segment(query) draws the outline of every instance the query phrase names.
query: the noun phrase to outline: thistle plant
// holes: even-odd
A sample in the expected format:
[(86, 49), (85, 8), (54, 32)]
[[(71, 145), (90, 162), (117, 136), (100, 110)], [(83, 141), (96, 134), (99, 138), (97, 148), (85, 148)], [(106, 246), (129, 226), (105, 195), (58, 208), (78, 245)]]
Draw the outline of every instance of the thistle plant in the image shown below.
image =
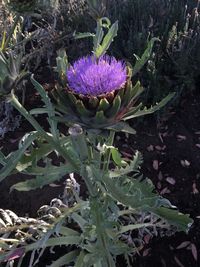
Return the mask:
[[(81, 197), (76, 190), (72, 190), (74, 202), (65, 208), (51, 224), (49, 230), (30, 244), (17, 243), (7, 240), (13, 245), (7, 246), (3, 241), (4, 247), (3, 254), (0, 259), (5, 261), (20, 246), (23, 250), (19, 266), (23, 260), (22, 256), (29, 251), (38, 251), (40, 256), (42, 251), (47, 247), (66, 245), (66, 253), (51, 264), (51, 267), (57, 267), (72, 264), (76, 267), (115, 267), (117, 256), (123, 255), (130, 267), (129, 259), (135, 251), (134, 243), (129, 243), (125, 237), (135, 229), (151, 229), (155, 226), (163, 228), (163, 223), (159, 224), (160, 220), (164, 220), (164, 225), (172, 224), (179, 231), (187, 231), (192, 221), (189, 217), (178, 212), (174, 206), (166, 199), (156, 194), (153, 184), (140, 174), (140, 166), (142, 162), (142, 155), (137, 151), (130, 160), (124, 159), (117, 148), (113, 146), (115, 131), (122, 131), (135, 132), (124, 122), (130, 119), (151, 113), (159, 109), (171, 99), (172, 95), (168, 96), (154, 107), (142, 108), (142, 104), (134, 105), (143, 89), (139, 82), (132, 83), (132, 70), (123, 62), (105, 54), (116, 33), (117, 29), (117, 23), (111, 25), (108, 19), (104, 19), (107, 23), (107, 33), (104, 37), (103, 20), (98, 20), (96, 34), (88, 34), (94, 41), (93, 55), (80, 59), (70, 66), (65, 53), (59, 53), (57, 61), (60, 82), (53, 94), (57, 104), (53, 105), (50, 97), (41, 85), (32, 76), (31, 81), (40, 95), (44, 103), (44, 107), (34, 109), (28, 112), (20, 103), (12, 91), (10, 100), (11, 104), (31, 123), (35, 130), (25, 135), (20, 142), (18, 150), (6, 156), (1, 151), (0, 156), (0, 163), (3, 167), (0, 171), (0, 182), (10, 174), (17, 171), (29, 175), (34, 175), (35, 178), (13, 185), (11, 190), (27, 191), (35, 189), (60, 179), (64, 176), (75, 173), (83, 180), (88, 194)], [(123, 220), (140, 213), (151, 214), (156, 217), (156, 223), (139, 223)], [(142, 57), (137, 59), (135, 72), (139, 70), (147, 60), (155, 40), (153, 38)], [(49, 124), (49, 131), (45, 130), (33, 116), (45, 113)], [(59, 133), (58, 126), (59, 121), (69, 125), (68, 134)], [(56, 156), (63, 159), (55, 166), (51, 159), (52, 152)], [(33, 264), (34, 253), (29, 266), (37, 265), (38, 261)]]
[[(31, 260), (35, 259), (38, 263), (35, 252), (39, 252), (39, 258), (46, 247), (52, 247), (66, 245), (66, 254), (57, 259), (51, 266), (62, 266), (70, 263), (74, 266), (93, 266), (112, 267), (116, 266), (116, 257), (123, 254), (126, 259), (128, 267), (129, 258), (135, 252), (134, 241), (131, 246), (125, 237), (136, 229), (150, 229), (157, 227), (169, 229), (169, 224), (174, 225), (176, 230), (187, 231), (192, 221), (189, 217), (178, 212), (170, 202), (156, 194), (151, 182), (140, 175), (140, 166), (143, 159), (138, 151), (131, 160), (125, 160), (113, 145), (112, 134), (106, 142), (104, 136), (91, 134), (78, 125), (74, 125), (69, 128), (69, 135), (62, 135), (58, 129), (55, 109), (43, 87), (32, 78), (32, 82), (44, 101), (46, 107), (33, 109), (29, 112), (21, 105), (13, 93), (10, 100), (13, 106), (31, 123), (35, 130), (24, 136), (20, 142), (18, 150), (7, 155), (0, 153), (0, 163), (2, 167), (0, 171), (1, 181), (11, 173), (20, 172), (30, 176), (29, 180), (12, 185), (11, 190), (26, 191), (35, 189), (58, 180), (67, 174), (76, 173), (83, 179), (88, 192), (88, 196), (80, 196), (78, 191), (72, 189), (74, 201), (71, 202), (71, 195), (67, 194), (68, 205), (54, 220), (51, 215), (47, 231), (30, 240), (31, 244), (25, 244), (19, 240), (3, 239), (3, 251), (0, 260), (5, 262), (21, 250), (19, 266), (23, 266), (23, 256), (28, 252), (33, 251)], [(156, 217), (155, 224), (142, 222), (137, 224), (124, 221), (123, 216), (135, 216), (140, 212), (152, 214)], [(46, 113), (50, 128), (47, 133), (32, 115)], [(63, 160), (58, 164), (54, 165), (50, 156), (53, 152)], [(161, 223), (160, 218), (166, 223)], [(31, 178), (33, 174), (36, 178)], [(70, 246), (75, 245), (74, 249)], [(111, 163), (113, 167), (109, 168)]]

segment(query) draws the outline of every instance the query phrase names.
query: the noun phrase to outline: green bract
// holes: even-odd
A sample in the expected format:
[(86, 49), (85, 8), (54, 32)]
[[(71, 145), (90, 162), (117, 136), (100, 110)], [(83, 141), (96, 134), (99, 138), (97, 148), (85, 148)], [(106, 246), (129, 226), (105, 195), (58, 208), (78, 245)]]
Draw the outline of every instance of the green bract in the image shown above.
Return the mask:
[[(143, 89), (140, 83), (138, 82), (133, 87), (129, 73), (127, 81), (124, 87), (119, 90), (114, 91), (109, 93), (97, 96), (86, 96), (79, 94), (74, 93), (73, 91), (68, 88), (63, 88), (58, 85), (53, 93), (55, 98), (57, 102), (57, 109), (65, 115), (66, 121), (71, 122), (69, 121), (77, 122), (87, 127), (98, 128), (105, 128), (115, 124), (121, 120), (125, 120), (127, 115), (136, 113), (139, 108), (133, 107), (133, 106), (138, 96), (142, 93)], [(130, 73), (130, 69), (128, 72)]]

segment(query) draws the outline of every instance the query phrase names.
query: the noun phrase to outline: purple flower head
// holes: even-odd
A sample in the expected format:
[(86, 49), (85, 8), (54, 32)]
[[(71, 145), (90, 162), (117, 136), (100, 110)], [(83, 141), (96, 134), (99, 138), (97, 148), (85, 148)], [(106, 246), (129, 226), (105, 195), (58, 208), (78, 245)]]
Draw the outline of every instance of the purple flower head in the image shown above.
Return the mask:
[(96, 96), (108, 93), (117, 90), (121, 89), (125, 84), (126, 80), (126, 67), (124, 62), (114, 59), (116, 58), (105, 55), (100, 58), (96, 60), (94, 56), (89, 56), (81, 58), (74, 63), (67, 71), (67, 77), (69, 86), (72, 91), (78, 94), (82, 94), (88, 96)]

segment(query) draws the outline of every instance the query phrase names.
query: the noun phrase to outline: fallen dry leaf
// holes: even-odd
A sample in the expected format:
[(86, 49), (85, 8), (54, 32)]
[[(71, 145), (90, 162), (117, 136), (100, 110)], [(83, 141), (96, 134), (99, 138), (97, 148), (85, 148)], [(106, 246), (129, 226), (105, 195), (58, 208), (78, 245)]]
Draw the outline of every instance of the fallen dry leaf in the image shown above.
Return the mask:
[(178, 135), (176, 136), (178, 141), (182, 141), (186, 140), (186, 136), (180, 135)]
[(162, 187), (161, 183), (159, 181), (157, 184), (157, 189), (159, 189), (159, 191)]
[(149, 248), (147, 249), (145, 249), (142, 254), (143, 257), (144, 255), (144, 257), (148, 255), (149, 255), (149, 253), (151, 249)]
[(160, 195), (162, 195), (167, 194), (171, 192), (166, 186), (165, 188), (160, 191)]
[(161, 171), (159, 171), (158, 178), (160, 181), (163, 179), (163, 175)]
[(193, 256), (195, 260), (196, 262), (198, 258), (198, 256), (197, 249), (195, 245), (195, 244), (192, 243), (191, 246), (191, 251)]
[(176, 249), (180, 249), (188, 247), (190, 244), (191, 246), (191, 242), (189, 241), (186, 241), (182, 242), (178, 247), (177, 245)]
[(149, 145), (146, 149), (147, 149), (147, 151), (151, 152), (149, 151), (154, 151), (154, 149), (153, 145)]
[(158, 170), (159, 164), (158, 160), (154, 160), (153, 163), (153, 168), (154, 170)]
[(179, 267), (185, 267), (175, 255), (174, 258), (174, 259)]
[(10, 253), (6, 256), (5, 261), (11, 261), (22, 257), (25, 251), (25, 249), (23, 248), (17, 248), (15, 249)]
[(123, 151), (121, 151), (121, 153), (124, 157), (131, 158), (132, 158), (132, 155), (130, 153)]
[(160, 132), (158, 135), (162, 143), (163, 143), (163, 141), (162, 134)]
[(166, 146), (166, 145), (161, 146), (157, 145), (155, 146), (156, 150), (161, 151), (165, 150)]
[(195, 182), (194, 181), (192, 185), (193, 193), (194, 194), (198, 194), (200, 192), (198, 190)]
[(162, 132), (162, 136), (165, 137), (169, 135), (168, 132), (164, 132), (163, 134)]
[(152, 237), (150, 234), (147, 234), (144, 236), (144, 240), (145, 244), (148, 244)]
[(167, 177), (166, 180), (169, 184), (174, 185), (175, 185), (176, 182), (174, 178), (170, 177)]
[(189, 167), (191, 163), (187, 160), (181, 160), (180, 162), (183, 167)]

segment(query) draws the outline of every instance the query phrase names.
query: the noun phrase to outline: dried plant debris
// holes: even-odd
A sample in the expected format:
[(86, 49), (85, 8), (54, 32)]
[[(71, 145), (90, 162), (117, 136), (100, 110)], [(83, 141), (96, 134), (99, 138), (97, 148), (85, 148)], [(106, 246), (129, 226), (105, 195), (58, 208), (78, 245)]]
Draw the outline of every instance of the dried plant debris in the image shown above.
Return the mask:
[(19, 115), (14, 115), (13, 108), (10, 104), (4, 101), (0, 102), (0, 139), (3, 138), (4, 138), (5, 134), (10, 131), (13, 131), (20, 126), (21, 118), (21, 116)]

